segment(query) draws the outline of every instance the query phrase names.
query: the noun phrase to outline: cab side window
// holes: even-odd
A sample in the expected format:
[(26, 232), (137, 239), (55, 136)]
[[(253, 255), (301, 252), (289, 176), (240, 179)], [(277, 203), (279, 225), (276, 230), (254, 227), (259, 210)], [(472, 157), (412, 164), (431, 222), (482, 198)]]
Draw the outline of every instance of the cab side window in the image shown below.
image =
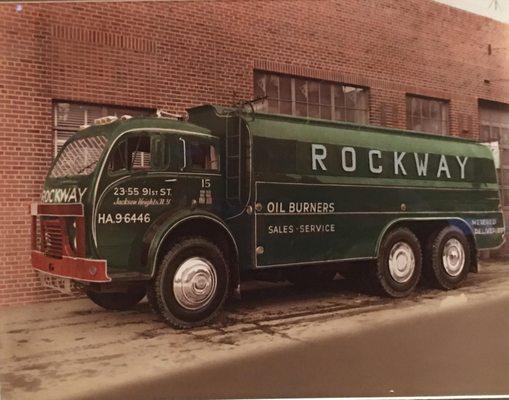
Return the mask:
[(117, 144), (110, 156), (109, 165), (109, 172), (123, 171), (133, 171), (154, 170), (161, 169), (163, 163), (162, 156), (162, 138), (158, 135), (154, 136), (146, 135), (131, 135)]
[(187, 166), (189, 170), (210, 171), (219, 171), (220, 165), (218, 152), (215, 144), (191, 141), (186, 145), (186, 152)]

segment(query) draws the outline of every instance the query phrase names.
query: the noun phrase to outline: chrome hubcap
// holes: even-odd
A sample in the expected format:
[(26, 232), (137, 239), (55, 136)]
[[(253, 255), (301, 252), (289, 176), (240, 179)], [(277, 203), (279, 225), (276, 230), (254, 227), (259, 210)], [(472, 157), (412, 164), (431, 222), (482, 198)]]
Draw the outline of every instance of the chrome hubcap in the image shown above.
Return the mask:
[(390, 275), (397, 283), (404, 283), (411, 279), (415, 269), (415, 257), (412, 249), (406, 242), (396, 242), (391, 249), (388, 262)]
[(217, 285), (217, 276), (216, 271), (212, 264), (206, 259), (198, 257), (193, 257), (186, 260), (177, 268), (173, 281), (173, 292), (178, 303), (184, 308), (190, 310), (197, 310), (207, 305), (212, 299), (216, 291)]
[(454, 277), (459, 275), (462, 271), (464, 267), (465, 263), (465, 252), (462, 244), (456, 238), (450, 238), (445, 244), (443, 249), (442, 258), (442, 262), (445, 270), (449, 275)]

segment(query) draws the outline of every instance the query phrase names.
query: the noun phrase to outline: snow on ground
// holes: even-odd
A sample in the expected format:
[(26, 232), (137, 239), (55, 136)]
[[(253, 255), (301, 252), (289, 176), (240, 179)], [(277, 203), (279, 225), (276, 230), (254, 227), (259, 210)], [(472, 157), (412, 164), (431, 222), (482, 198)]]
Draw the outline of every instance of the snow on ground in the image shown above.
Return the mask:
[(448, 292), (419, 288), (416, 293), (405, 299), (395, 300), (362, 294), (350, 281), (339, 279), (320, 289), (301, 290), (286, 284), (250, 284), (243, 292), (243, 299), (229, 304), (220, 320), (211, 326), (187, 331), (176, 331), (167, 326), (151, 313), (146, 302), (140, 303), (134, 310), (123, 312), (104, 311), (86, 299), (0, 308), (0, 396), (1, 400), (18, 399), (70, 399), (75, 396), (90, 396), (125, 384), (165, 375), (170, 376), (186, 370), (244, 357), (290, 346), (306, 344), (334, 335), (350, 335), (402, 319), (418, 317), (426, 313), (439, 313), (452, 307), (468, 307), (509, 293), (509, 263), (484, 263), (479, 274), (471, 274), (460, 289)]

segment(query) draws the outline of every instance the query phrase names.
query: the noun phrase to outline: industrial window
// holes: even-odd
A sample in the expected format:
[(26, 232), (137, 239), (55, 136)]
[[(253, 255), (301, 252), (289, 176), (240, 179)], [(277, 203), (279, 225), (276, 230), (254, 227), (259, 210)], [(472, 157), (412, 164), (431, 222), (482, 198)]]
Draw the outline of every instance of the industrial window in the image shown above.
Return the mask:
[(257, 107), (259, 111), (333, 120), (347, 121), (365, 124), (369, 123), (368, 89), (324, 81), (301, 78), (278, 74), (254, 71), (254, 87), (255, 97), (268, 97), (262, 102), (258, 103)]
[[(480, 101), (479, 105), (480, 137), (481, 141), (498, 141), (502, 146), (507, 146), (506, 150), (509, 149), (509, 105), (494, 102)], [(504, 164), (509, 168), (509, 156)]]
[(155, 110), (136, 108), (129, 108), (114, 106), (94, 105), (60, 101), (54, 102), (54, 155), (56, 155), (65, 142), (84, 125), (89, 125), (93, 123), (95, 119), (110, 115), (119, 117), (123, 115), (139, 116), (144, 115), (153, 114)]
[(448, 102), (444, 100), (407, 95), (407, 106), (406, 110), (407, 116), (407, 128), (412, 130), (445, 135), (449, 134)]

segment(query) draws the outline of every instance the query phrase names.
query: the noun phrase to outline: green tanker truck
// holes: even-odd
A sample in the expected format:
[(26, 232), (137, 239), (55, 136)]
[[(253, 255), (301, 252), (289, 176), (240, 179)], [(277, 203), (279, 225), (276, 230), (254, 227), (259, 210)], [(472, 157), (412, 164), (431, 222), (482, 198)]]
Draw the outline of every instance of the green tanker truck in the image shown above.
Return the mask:
[(478, 250), (498, 248), (504, 241), (504, 225), (492, 153), (485, 146), (465, 139), (336, 122), (254, 112), (250, 110), (206, 105), (188, 110), (188, 121), (160, 117), (128, 118), (105, 118), (75, 134), (62, 148), (49, 171), (40, 203), (32, 204), (32, 264), (46, 285), (66, 291), (78, 286), (92, 301), (107, 309), (128, 309), (147, 295), (152, 308), (172, 326), (182, 328), (206, 324), (216, 316), (228, 296), (239, 290), (241, 280), (278, 276), (297, 283), (331, 280), (339, 269), (346, 275), (363, 275), (378, 293), (400, 298), (411, 293), (423, 275), (430, 284), (446, 290), (456, 288), (477, 265)]

